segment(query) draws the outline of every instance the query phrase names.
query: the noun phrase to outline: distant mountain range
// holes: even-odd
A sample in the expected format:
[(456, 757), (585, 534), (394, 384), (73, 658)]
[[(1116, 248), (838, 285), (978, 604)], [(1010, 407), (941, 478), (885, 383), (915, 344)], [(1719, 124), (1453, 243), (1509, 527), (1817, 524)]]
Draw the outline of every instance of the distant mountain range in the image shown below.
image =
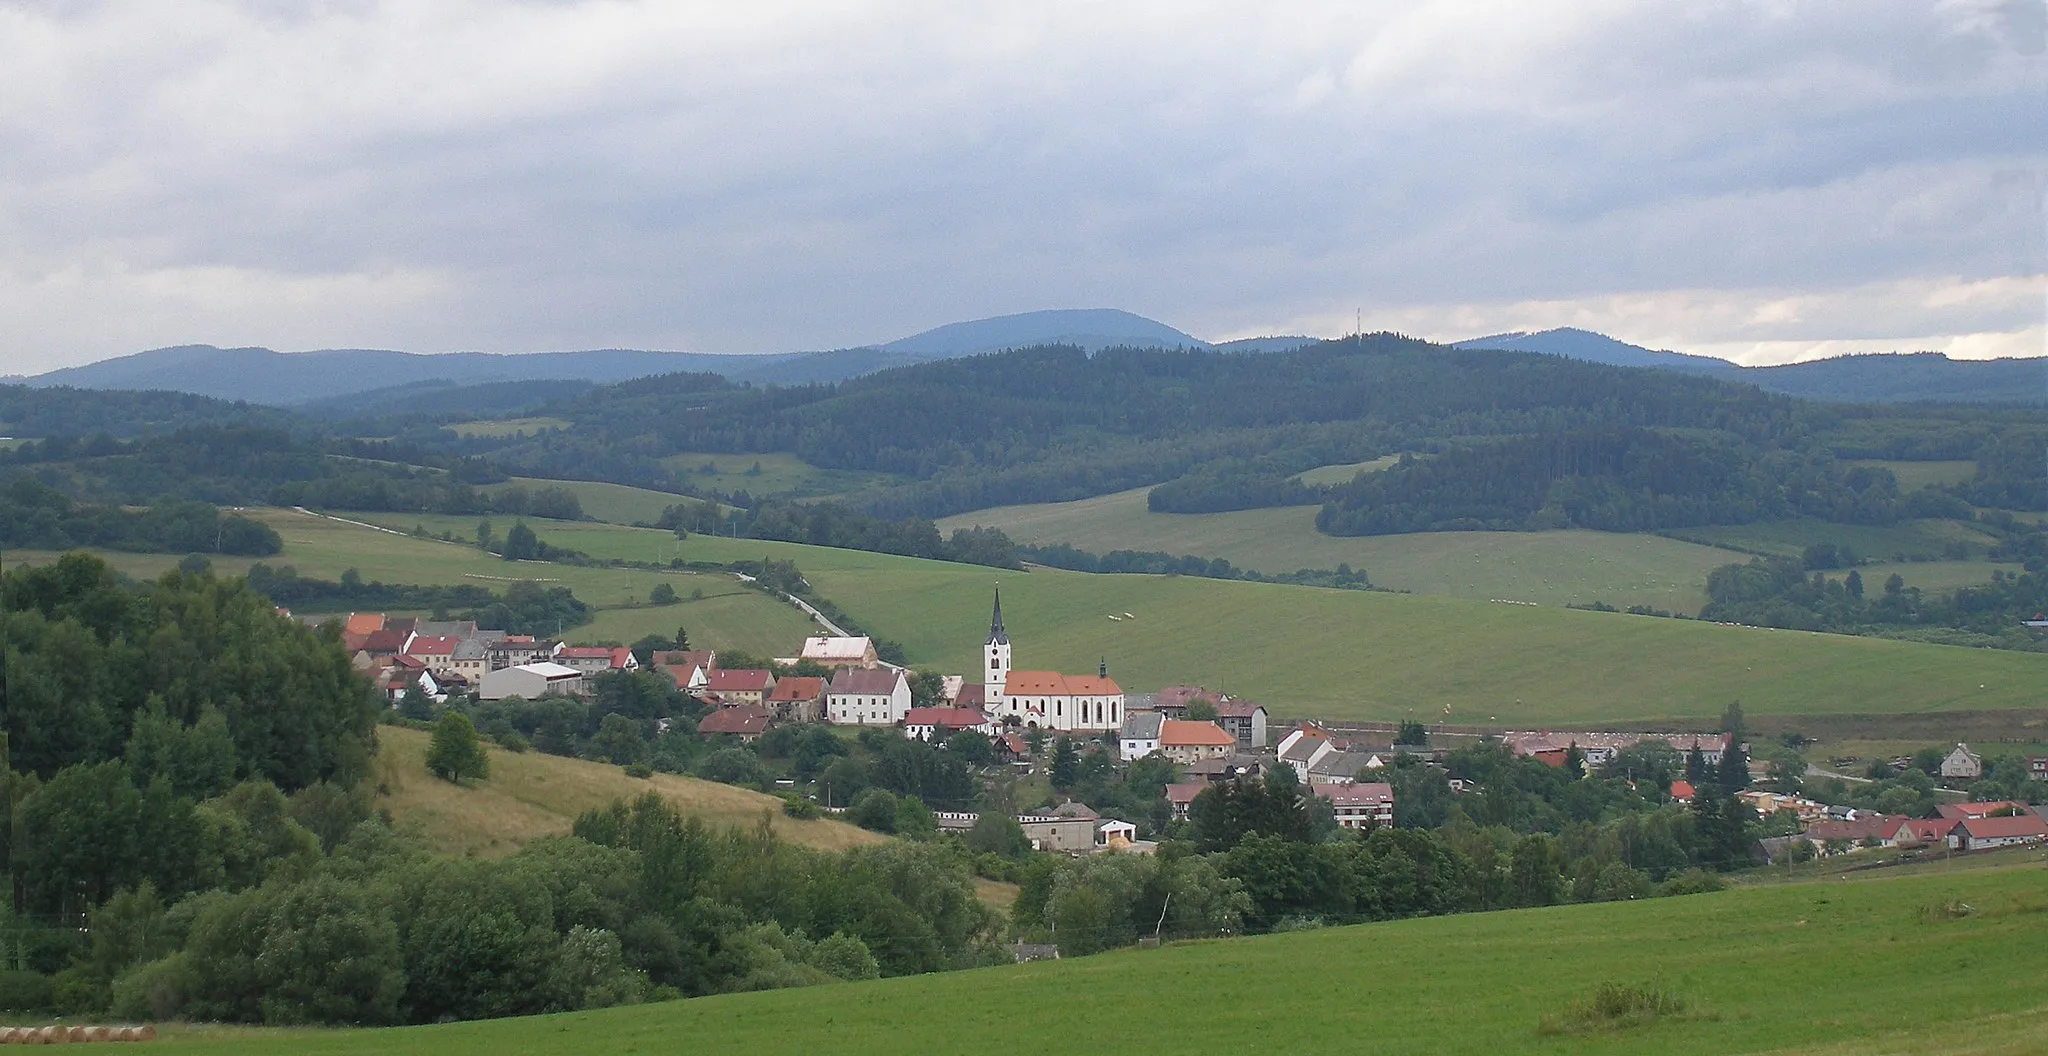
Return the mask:
[(1779, 366), (1745, 367), (1716, 358), (1653, 350), (1576, 328), (1559, 328), (1537, 332), (1511, 332), (1457, 342), (1455, 347), (1534, 352), (1618, 366), (1671, 370), (1755, 385), (1768, 391), (1824, 401), (1874, 403), (1929, 401), (1956, 402), (2048, 403), (2048, 358), (1977, 360), (1953, 360), (1937, 352), (1853, 355)]
[(420, 354), (386, 350), (338, 349), (285, 353), (263, 348), (221, 348), (197, 344), (157, 349), (22, 379), (28, 386), (128, 390), (168, 390), (276, 406), (329, 405), (338, 411), (360, 394), (377, 393), (381, 404), (404, 396), (407, 389), (438, 390), (445, 401), (451, 388), (524, 382), (612, 383), (653, 375), (682, 372), (716, 372), (736, 381), (783, 384), (835, 381), (910, 364), (1040, 344), (1070, 344), (1093, 350), (1119, 345), (1211, 349), (1252, 352), (1282, 351), (1314, 342), (1310, 337), (1260, 338), (1215, 345), (1144, 317), (1114, 309), (1040, 311), (951, 324), (878, 345), (824, 351), (757, 355), (730, 355), (616, 349), (520, 354), (466, 353)]
[[(1041, 344), (1072, 344), (1092, 351), (1114, 346), (1189, 348), (1252, 354), (1290, 351), (1318, 340), (1300, 335), (1211, 343), (1154, 320), (1112, 308), (1039, 311), (950, 324), (885, 343), (814, 352), (738, 355), (615, 349), (519, 354), (471, 353), (422, 354), (385, 350), (339, 349), (286, 353), (265, 349), (190, 345), (156, 349), (21, 380), (29, 386), (122, 390), (166, 390), (339, 415), (454, 402), (513, 406), (532, 401), (549, 383), (606, 384), (666, 373), (715, 372), (739, 382), (784, 385), (836, 381), (912, 364)], [(2048, 402), (2048, 360), (1953, 361), (1934, 353), (1846, 357), (1788, 366), (1748, 368), (1708, 357), (1652, 350), (1581, 329), (1507, 333), (1457, 342), (1457, 346), (1543, 353), (1620, 366), (1673, 370), (1758, 385), (1766, 390), (1816, 399), (1857, 402)]]

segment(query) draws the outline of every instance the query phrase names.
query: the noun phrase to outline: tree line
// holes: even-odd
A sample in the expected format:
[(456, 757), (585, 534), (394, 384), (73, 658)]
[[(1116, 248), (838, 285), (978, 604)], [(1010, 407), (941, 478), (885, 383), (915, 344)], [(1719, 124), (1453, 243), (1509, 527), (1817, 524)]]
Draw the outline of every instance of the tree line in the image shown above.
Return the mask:
[(278, 553), (283, 548), (278, 534), (268, 526), (236, 513), (224, 513), (207, 502), (165, 499), (140, 510), (112, 504), (82, 503), (34, 479), (23, 475), (6, 486), (0, 508), (0, 547), (54, 550), (93, 547), (132, 552), (189, 553), (265, 556)]

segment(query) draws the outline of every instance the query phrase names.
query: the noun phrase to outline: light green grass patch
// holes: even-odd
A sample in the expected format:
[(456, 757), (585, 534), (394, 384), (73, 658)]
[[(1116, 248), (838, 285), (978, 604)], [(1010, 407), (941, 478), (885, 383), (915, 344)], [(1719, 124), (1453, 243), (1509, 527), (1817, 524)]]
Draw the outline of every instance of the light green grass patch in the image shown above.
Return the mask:
[(943, 532), (979, 524), (998, 527), (1020, 542), (1046, 545), (1064, 542), (1097, 554), (1119, 549), (1154, 550), (1228, 560), (1238, 566), (1277, 576), (1303, 568), (1333, 568), (1343, 563), (1366, 571), (1374, 584), (1388, 589), (1486, 600), (1505, 599), (1548, 605), (1606, 603), (1622, 609), (1636, 604), (1691, 614), (1705, 604), (1704, 584), (1709, 570), (1742, 557), (1713, 547), (1656, 536), (1585, 531), (1425, 533), (1366, 537), (1333, 537), (1316, 531), (1314, 506), (1206, 514), (1161, 514), (1146, 509), (1146, 488), (1072, 502), (1003, 507), (954, 516), (939, 522)]
[(662, 458), (662, 464), (679, 473), (688, 474), (692, 488), (724, 492), (745, 491), (753, 496), (818, 497), (849, 493), (875, 485), (896, 482), (889, 474), (864, 471), (828, 469), (812, 465), (789, 453), (737, 454), (709, 453), (680, 453)]
[[(1781, 884), (1676, 898), (1407, 920), (1255, 938), (1210, 941), (989, 969), (719, 997), (585, 1013), (387, 1030), (282, 1032), (243, 1037), (187, 1035), (162, 1043), (228, 1054), (500, 1056), (518, 1052), (571, 1052), (591, 1056), (678, 1051), (700, 1054), (1065, 1053), (1180, 1054), (1196, 1048), (1215, 1051), (1366, 1052), (1391, 1056), (1512, 1056), (1516, 1054), (1941, 1053), (1976, 1055), (2040, 1052), (2048, 1043), (2048, 965), (2026, 953), (2048, 940), (2048, 913), (2024, 911), (2042, 894), (2039, 870), (2005, 869), (1848, 884)], [(1539, 1025), (1606, 981), (1680, 993), (1702, 1016), (1581, 1036), (1544, 1035)], [(1924, 907), (1955, 901), (1986, 909), (1961, 919), (1922, 921)]]
[(464, 438), (480, 437), (497, 439), (535, 435), (550, 430), (572, 428), (572, 423), (567, 420), (551, 417), (528, 417), (512, 419), (475, 421), (451, 424), (445, 427)]
[(1339, 485), (1349, 483), (1364, 473), (1377, 472), (1395, 464), (1399, 461), (1400, 455), (1390, 455), (1359, 463), (1328, 465), (1308, 470), (1296, 475), (1296, 479), (1311, 487)]
[(1999, 540), (1972, 525), (1946, 520), (1917, 520), (1890, 526), (1842, 525), (1808, 518), (1742, 525), (1696, 527), (1666, 531), (1666, 536), (1780, 556), (1799, 557), (1806, 547), (1823, 543), (1846, 544), (1866, 560), (1879, 561), (1916, 558), (1931, 559), (1944, 557), (1949, 545), (1959, 543), (1971, 548), (1973, 555), (1981, 555)]
[(1977, 465), (1974, 460), (1909, 461), (1889, 460), (1856, 460), (1850, 464), (1890, 470), (1897, 479), (1902, 491), (1911, 491), (1927, 486), (1957, 484), (1971, 480), (1976, 475)]
[(480, 489), (488, 494), (521, 485), (532, 492), (546, 487), (563, 489), (576, 496), (585, 514), (600, 521), (619, 524), (656, 523), (665, 509), (672, 505), (697, 501), (685, 496), (648, 489), (603, 482), (514, 477), (507, 481)]

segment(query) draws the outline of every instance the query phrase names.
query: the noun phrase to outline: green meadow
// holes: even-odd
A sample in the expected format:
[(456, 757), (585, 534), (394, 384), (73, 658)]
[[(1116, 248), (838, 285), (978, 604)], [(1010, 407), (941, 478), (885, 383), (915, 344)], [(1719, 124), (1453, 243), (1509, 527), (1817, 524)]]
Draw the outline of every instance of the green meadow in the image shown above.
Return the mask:
[[(1996, 542), (1996, 538), (1971, 525), (1949, 520), (1910, 521), (1891, 526), (1868, 526), (1837, 524), (1810, 519), (1800, 519), (1752, 524), (1678, 529), (1663, 533), (1671, 537), (1771, 555), (1797, 557), (1809, 546), (1825, 543), (1849, 546), (1865, 560), (1907, 562), (1915, 559), (1930, 560), (1945, 556), (1949, 547), (1959, 544), (1968, 547), (1973, 557), (1981, 557), (1988, 546)], [(1980, 580), (1989, 579), (1988, 566)]]
[[(542, 540), (602, 556), (718, 562), (768, 557), (795, 561), (814, 587), (872, 633), (901, 642), (914, 663), (956, 672), (977, 670), (992, 590), (1000, 583), (1018, 667), (1087, 671), (1104, 661), (1121, 684), (1136, 691), (1192, 681), (1263, 701), (1279, 715), (1332, 719), (1416, 719), (1490, 725), (1535, 725), (1716, 717), (1734, 699), (1753, 715), (1888, 714), (2039, 707), (2048, 654), (1975, 649), (1432, 596), (1337, 590), (1167, 576), (1093, 575), (1045, 569), (1020, 572), (797, 544), (692, 536), (678, 543), (669, 532), (592, 524), (528, 520)], [(562, 568), (559, 573), (636, 577), (640, 597), (658, 574)], [(354, 528), (372, 540), (411, 541)], [(684, 619), (695, 642), (703, 623)]]
[(998, 527), (1019, 542), (1046, 545), (1065, 542), (1097, 554), (1123, 548), (1218, 558), (1274, 576), (1303, 568), (1334, 568), (1341, 563), (1365, 570), (1375, 585), (1394, 590), (1487, 600), (1504, 599), (1551, 605), (1606, 603), (1622, 609), (1636, 604), (1669, 611), (1695, 612), (1705, 603), (1704, 582), (1710, 569), (1743, 557), (1714, 547), (1651, 535), (1586, 531), (1425, 533), (1367, 537), (1334, 537), (1316, 531), (1314, 505), (1208, 514), (1157, 514), (1146, 509), (1147, 488), (1071, 502), (993, 508), (947, 518), (939, 524), (943, 532), (978, 525)]
[[(156, 1044), (174, 1049), (287, 1056), (576, 1054), (967, 1053), (1159, 1053), (1264, 1051), (1501, 1056), (1517, 1054), (1698, 1054), (2015, 1056), (2048, 1050), (2048, 964), (2035, 954), (2048, 938), (2048, 876), (2034, 864), (1859, 880), (1750, 886), (1707, 895), (1419, 919), (1253, 938), (1214, 940), (1032, 964), (539, 1017), (378, 1030), (181, 1029)], [(1654, 988), (1684, 1003), (1682, 1013), (1604, 1029), (1546, 1029), (1544, 1023), (1604, 984)]]
[(1977, 462), (1966, 460), (1903, 461), (1899, 460), (1856, 460), (1851, 464), (1890, 470), (1898, 480), (1901, 492), (1909, 492), (1925, 486), (1957, 484), (1969, 481), (1977, 473)]
[(875, 484), (897, 480), (884, 473), (816, 467), (789, 453), (736, 454), (716, 453), (682, 453), (664, 457), (661, 461), (669, 469), (690, 475), (692, 489), (726, 492), (745, 491), (754, 496), (777, 496), (814, 498), (856, 491)]
[(480, 490), (489, 493), (520, 485), (531, 491), (547, 488), (559, 488), (576, 496), (586, 515), (600, 521), (622, 524), (655, 524), (667, 506), (690, 501), (687, 497), (665, 492), (605, 482), (514, 477), (505, 483), (488, 486)]

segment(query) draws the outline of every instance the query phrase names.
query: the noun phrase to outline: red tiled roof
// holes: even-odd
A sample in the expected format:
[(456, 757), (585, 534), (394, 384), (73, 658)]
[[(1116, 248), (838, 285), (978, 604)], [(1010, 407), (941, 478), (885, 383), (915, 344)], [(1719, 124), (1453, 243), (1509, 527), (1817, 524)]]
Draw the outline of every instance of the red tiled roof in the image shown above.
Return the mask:
[(736, 707), (722, 708), (707, 715), (699, 721), (697, 728), (700, 734), (752, 735), (762, 733), (767, 727), (771, 716), (764, 708), (754, 705), (744, 705)]
[(406, 647), (407, 633), (388, 629), (379, 629), (365, 634), (361, 648), (374, 653), (396, 653)]
[(702, 667), (708, 671), (715, 668), (715, 650), (665, 650), (654, 652), (651, 656), (652, 663), (657, 666)]
[(771, 671), (760, 669), (721, 669), (707, 673), (707, 690), (711, 692), (764, 692), (769, 689), (773, 678)]
[(406, 654), (414, 656), (451, 656), (459, 640), (453, 637), (416, 636), (406, 648)]
[(1958, 823), (1955, 819), (1943, 818), (1922, 820), (1908, 820), (1907, 825), (1911, 836), (1918, 842), (1933, 842), (1944, 840)]
[(1162, 721), (1159, 740), (1162, 747), (1185, 746), (1232, 746), (1237, 741), (1231, 734), (1210, 722), (1170, 720)]
[(1986, 802), (1968, 802), (1956, 804), (1941, 804), (1936, 807), (1937, 815), (1944, 818), (1957, 819), (1986, 817), (1998, 812), (2022, 808), (2017, 804), (2010, 801), (1988, 801)]
[(956, 730), (979, 727), (988, 724), (988, 718), (980, 709), (951, 707), (910, 708), (905, 714), (904, 722), (905, 726), (931, 726)]
[(1184, 707), (1194, 699), (1203, 699), (1213, 703), (1221, 699), (1219, 694), (1199, 686), (1177, 685), (1161, 689), (1155, 696), (1155, 706), (1162, 709), (1175, 709)]
[(1805, 835), (1810, 839), (1823, 842), (1833, 840), (1860, 841), (1864, 839), (1892, 839), (1900, 828), (1910, 820), (1900, 815), (1887, 815), (1848, 821), (1829, 821), (1817, 822), (1807, 828)]
[(981, 683), (963, 684), (955, 700), (955, 705), (959, 707), (968, 707), (979, 708), (985, 704), (986, 698), (985, 694), (986, 686)]
[(1681, 779), (1672, 781), (1669, 792), (1673, 800), (1690, 801), (1695, 795), (1695, 789), (1689, 782)]
[(825, 687), (824, 679), (810, 676), (792, 676), (779, 680), (767, 699), (776, 702), (802, 702), (816, 700), (824, 694)]
[(1215, 709), (1219, 718), (1252, 718), (1255, 711), (1263, 710), (1262, 705), (1246, 700), (1227, 700), (1215, 705)]
[(343, 629), (345, 634), (356, 635), (365, 635), (383, 629), (385, 621), (384, 613), (351, 613), (345, 620)]
[(1959, 820), (1956, 827), (1966, 832), (1971, 839), (2011, 838), (2016, 837), (2048, 837), (2048, 824), (2037, 814), (2023, 810), (2020, 814), (1998, 817), (1972, 817)]
[(613, 657), (615, 651), (612, 647), (598, 646), (562, 646), (555, 654), (558, 659), (604, 659), (608, 661)]
[(1006, 675), (1004, 692), (1006, 696), (1090, 696), (1119, 695), (1123, 691), (1113, 679), (1090, 675), (1067, 675), (1050, 671), (1021, 671), (1013, 670)]
[(1164, 793), (1169, 802), (1177, 804), (1190, 803), (1203, 790), (1211, 786), (1208, 782), (1184, 782), (1165, 785)]

